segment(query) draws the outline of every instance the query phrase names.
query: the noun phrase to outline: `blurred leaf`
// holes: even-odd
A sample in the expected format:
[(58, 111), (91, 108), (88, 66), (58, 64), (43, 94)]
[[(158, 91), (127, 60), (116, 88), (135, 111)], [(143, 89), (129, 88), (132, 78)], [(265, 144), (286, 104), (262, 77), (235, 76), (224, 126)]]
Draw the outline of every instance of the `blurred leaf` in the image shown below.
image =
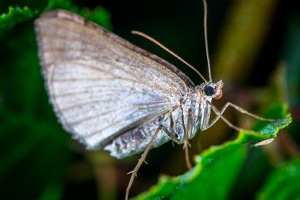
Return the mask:
[(276, 9), (278, 0), (267, 0), (263, 1), (257, 0), (250, 0), (246, 1), (242, 0), (235, 0), (229, 11), (225, 22), (226, 22), (220, 37), (216, 55), (215, 56), (213, 66), (213, 74), (216, 80), (222, 79), (227, 85), (237, 84), (247, 78), (255, 60), (258, 53), (262, 47), (265, 38), (269, 31), (274, 12)]
[(300, 160), (296, 160), (285, 163), (276, 170), (272, 172), (261, 191), (259, 192), (258, 197), (259, 200), (270, 199), (274, 200), (291, 199), (300, 199), (300, 192), (299, 194), (300, 188)]
[(228, 142), (222, 145), (216, 147), (212, 147), (208, 150), (204, 152), (198, 157), (196, 166), (190, 171), (180, 176), (172, 178), (173, 177), (162, 177), (157, 185), (153, 187), (147, 192), (140, 195), (135, 199), (207, 199), (226, 199), (228, 196), (238, 175), (246, 157), (247, 149), (248, 147), (244, 145), (246, 143), (251, 144), (255, 144), (264, 140), (274, 138), (279, 130), (287, 126), (291, 121), (290, 115), (287, 113), (287, 109), (285, 105), (277, 105), (279, 106), (274, 106), (267, 111), (264, 116), (275, 118), (280, 118), (282, 119), (271, 123), (269, 122), (258, 122), (254, 128), (254, 130), (258, 132), (254, 133), (240, 132), (238, 138), (233, 141)]
[(33, 12), (30, 8), (26, 7), (22, 8), (18, 7), (9, 7), (8, 10), (9, 10), (8, 13), (5, 13), (0, 16), (0, 38), (2, 38), (5, 33), (15, 27), (16, 25), (21, 23), (29, 19), (33, 19), (31, 18), (36, 15), (36, 12)]

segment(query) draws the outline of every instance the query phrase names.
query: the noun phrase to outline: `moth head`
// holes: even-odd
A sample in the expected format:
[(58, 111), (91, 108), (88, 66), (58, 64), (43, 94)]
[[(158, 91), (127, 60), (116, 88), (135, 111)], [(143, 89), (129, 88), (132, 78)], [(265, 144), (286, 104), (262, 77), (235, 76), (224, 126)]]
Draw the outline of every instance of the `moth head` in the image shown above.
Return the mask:
[(223, 81), (221, 80), (217, 82), (211, 82), (203, 83), (201, 86), (201, 88), (204, 94), (208, 97), (210, 97), (216, 99), (220, 99), (222, 96), (222, 89), (224, 85)]

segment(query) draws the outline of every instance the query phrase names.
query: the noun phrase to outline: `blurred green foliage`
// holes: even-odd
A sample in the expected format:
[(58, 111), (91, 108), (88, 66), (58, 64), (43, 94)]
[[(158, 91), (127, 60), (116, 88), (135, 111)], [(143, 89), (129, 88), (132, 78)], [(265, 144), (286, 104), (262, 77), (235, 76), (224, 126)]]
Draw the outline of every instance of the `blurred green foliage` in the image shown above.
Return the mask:
[[(1, 11), (7, 13), (0, 16), (0, 38), (1, 44), (0, 57), (0, 199), (97, 199), (110, 199), (104, 198), (102, 186), (94, 186), (100, 183), (108, 183), (108, 180), (100, 181), (94, 165), (97, 158), (104, 161), (103, 157), (90, 156), (90, 153), (73, 144), (70, 136), (63, 131), (54, 114), (48, 100), (43, 81), (41, 76), (33, 24), (34, 19), (43, 11), (58, 8), (63, 8), (76, 12), (111, 30), (110, 14), (100, 6), (91, 1), (84, 2), (78, 1), (79, 7), (66, 0), (53, 0), (51, 1), (3, 1), (1, 5)], [(173, 178), (164, 176), (160, 179), (159, 184), (136, 198), (141, 199), (151, 199), (155, 196), (161, 199), (188, 199), (192, 198), (211, 199), (233, 199), (245, 197), (263, 199), (276, 199), (300, 198), (299, 188), (296, 183), (300, 181), (299, 172), (300, 167), (298, 149), (300, 138), (297, 134), (299, 123), (299, 117), (294, 110), (299, 109), (300, 61), (300, 15), (293, 11), (287, 18), (288, 23), (284, 27), (284, 38), (280, 56), (273, 56), (274, 62), (285, 61), (286, 74), (280, 72), (278, 76), (286, 82), (286, 87), (280, 85), (270, 90), (276, 101), (282, 100), (288, 103), (295, 122), (288, 129), (295, 148), (291, 149), (286, 146), (280, 147), (280, 154), (275, 150), (258, 147), (249, 148), (259, 141), (276, 137), (278, 130), (290, 124), (290, 118), (285, 105), (277, 104), (266, 111), (265, 116), (273, 118), (287, 118), (281, 123), (270, 123), (258, 122), (254, 128), (258, 134), (239, 133), (238, 137), (221, 145), (212, 147), (196, 157), (196, 165), (192, 170), (182, 175)], [(148, 1), (137, 7), (127, 2), (118, 2), (118, 6), (105, 1), (104, 4), (112, 10), (112, 17), (116, 23), (114, 27), (122, 34), (122, 30), (118, 29), (127, 26), (132, 22), (140, 20), (140, 24), (136, 23), (134, 28), (149, 26), (147, 33), (155, 27), (156, 34), (162, 34), (162, 39), (174, 38), (173, 42), (168, 46), (172, 48), (178, 46), (178, 52), (184, 55), (190, 55), (190, 59), (201, 63), (196, 66), (206, 65), (204, 59), (197, 60), (202, 53), (195, 51), (198, 47), (193, 46), (201, 39), (201, 34), (194, 29), (196, 22), (191, 20), (190, 30), (184, 30), (179, 27), (187, 21), (181, 10), (189, 10), (184, 13), (197, 13), (197, 23), (202, 20), (201, 1), (192, 3), (167, 2), (163, 4), (153, 1)], [(143, 177), (146, 168), (154, 169), (163, 167), (164, 163), (170, 162), (174, 163), (166, 170), (170, 171), (185, 163), (165, 161), (166, 157), (177, 152), (171, 148), (171, 152), (155, 150), (157, 154), (151, 154), (147, 160), (150, 166), (144, 166), (141, 171), (132, 191), (133, 195), (147, 187), (142, 184), (148, 181), (149, 177)], [(125, 170), (113, 171), (105, 177), (111, 179), (117, 175), (116, 193), (109, 198), (123, 198), (128, 178), (125, 173), (131, 170), (127, 160), (124, 164), (120, 164)], [(208, 1), (209, 19), (208, 25), (214, 29), (220, 25), (218, 19), (209, 12), (220, 11), (225, 12), (224, 1)], [(141, 12), (147, 7), (153, 15), (148, 17), (160, 19), (156, 23), (144, 19), (146, 13)], [(176, 13), (177, 17), (165, 17), (163, 11), (168, 9), (169, 4), (173, 4), (168, 13)], [(279, 159), (272, 156), (273, 151), (283, 156)], [(190, 34), (183, 40), (178, 40), (179, 35)], [(95, 9), (82, 8), (85, 2)], [(251, 63), (255, 63), (262, 58), (252, 58)], [(160, 170), (153, 170), (157, 178)], [(283, 141), (278, 135), (277, 139), (279, 143)], [(115, 169), (115, 165), (110, 163), (109, 167)], [(263, 71), (272, 66), (267, 66), (258, 73)], [(276, 196), (272, 196), (278, 191), (282, 192)], [(162, 11), (163, 14), (156, 14), (156, 6), (157, 12)], [(129, 4), (132, 8), (127, 8), (125, 4)], [(169, 19), (168, 24), (163, 19)], [(135, 17), (139, 13), (141, 18)], [(216, 34), (209, 34), (216, 38)], [(133, 165), (137, 161), (135, 156)], [(217, 43), (213, 40), (210, 44)], [(254, 79), (259, 79), (258, 74)], [(117, 177), (122, 172), (123, 176)], [(171, 10), (175, 7), (179, 10)], [(185, 44), (190, 42), (189, 47)], [(289, 147), (293, 146), (288, 142)], [(285, 95), (279, 97), (275, 95)], [(218, 135), (214, 133), (209, 135)]]
[(268, 178), (263, 188), (262, 189), (258, 194), (258, 199), (272, 199), (276, 200), (287, 199), (298, 199), (299, 197), (300, 185), (299, 186), (300, 174), (300, 160), (298, 159), (283, 164), (273, 171)]

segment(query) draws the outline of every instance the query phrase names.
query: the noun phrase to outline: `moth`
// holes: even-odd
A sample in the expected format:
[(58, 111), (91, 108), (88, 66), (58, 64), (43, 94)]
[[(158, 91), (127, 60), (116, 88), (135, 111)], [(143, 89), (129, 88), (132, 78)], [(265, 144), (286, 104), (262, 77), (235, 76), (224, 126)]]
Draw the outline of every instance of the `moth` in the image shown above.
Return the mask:
[[(143, 152), (140, 160), (132, 172), (129, 184), (126, 193), (126, 200), (129, 195), (129, 191), (138, 170), (144, 161), (149, 149), (157, 147), (171, 140), (179, 144), (183, 144), (188, 156), (188, 143), (195, 135), (198, 130), (204, 131), (221, 119), (231, 127), (237, 130), (241, 129), (228, 122), (222, 115), (228, 107), (232, 107), (239, 111), (257, 119), (271, 121), (250, 113), (230, 102), (226, 103), (220, 111), (212, 104), (212, 100), (221, 98), (224, 83), (220, 80), (216, 82), (212, 81), (209, 64), (209, 80), (205, 79), (195, 68), (152, 38), (139, 32), (134, 33), (143, 36), (157, 44), (193, 69), (203, 79), (203, 83), (195, 85), (188, 76), (167, 61), (138, 47), (92, 22), (88, 21), (80, 16), (65, 10), (53, 10), (42, 14), (35, 22), (35, 27), (43, 76), (50, 100), (57, 116), (64, 129), (87, 148), (91, 150), (100, 149), (108, 151), (112, 157), (120, 159)], [(216, 114), (214, 119), (210, 119), (210, 115), (212, 111)], [(207, 36), (205, 27), (205, 40), (207, 49)], [(205, 9), (205, 26), (206, 24), (206, 4), (204, 1)], [(189, 160), (187, 155), (187, 163), (190, 168)], [(208, 50), (206, 55), (209, 62)]]

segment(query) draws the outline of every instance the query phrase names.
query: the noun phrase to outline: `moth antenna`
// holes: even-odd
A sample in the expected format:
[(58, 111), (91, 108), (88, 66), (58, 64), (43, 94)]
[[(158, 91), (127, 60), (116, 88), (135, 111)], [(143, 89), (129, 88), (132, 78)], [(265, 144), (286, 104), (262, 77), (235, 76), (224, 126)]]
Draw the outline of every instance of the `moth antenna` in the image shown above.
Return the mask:
[(211, 68), (209, 54), (208, 43), (207, 28), (207, 4), (206, 0), (203, 0), (204, 10), (204, 34), (206, 54), (207, 59), (208, 69), (209, 80), (210, 82), (212, 81), (211, 72)]
[(201, 73), (194, 67), (178, 55), (169, 49), (161, 43), (159, 42), (155, 39), (144, 33), (137, 31), (133, 31), (130, 33), (137, 35), (138, 35), (145, 38), (146, 39), (152, 42), (170, 54), (186, 65), (195, 72), (206, 82), (207, 82), (207, 81)]

